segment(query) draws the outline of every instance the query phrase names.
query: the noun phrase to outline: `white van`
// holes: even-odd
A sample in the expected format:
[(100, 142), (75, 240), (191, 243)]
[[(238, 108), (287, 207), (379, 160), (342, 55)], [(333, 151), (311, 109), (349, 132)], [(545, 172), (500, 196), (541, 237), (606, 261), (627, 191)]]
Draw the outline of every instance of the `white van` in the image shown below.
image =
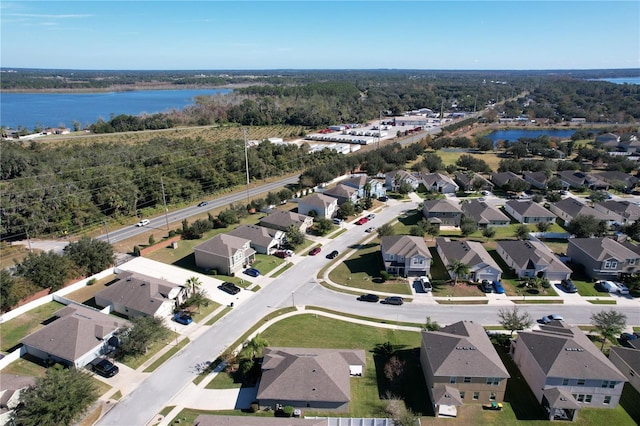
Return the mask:
[(427, 293), (432, 291), (432, 286), (428, 277), (426, 276), (420, 276), (419, 279), (420, 284), (422, 288), (423, 292)]

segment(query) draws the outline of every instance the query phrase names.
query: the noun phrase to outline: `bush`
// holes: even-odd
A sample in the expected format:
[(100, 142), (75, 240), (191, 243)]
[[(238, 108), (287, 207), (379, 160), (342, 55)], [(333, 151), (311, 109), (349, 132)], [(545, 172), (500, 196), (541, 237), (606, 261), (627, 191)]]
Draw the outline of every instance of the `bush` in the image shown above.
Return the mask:
[(168, 234), (168, 238), (172, 238), (176, 236), (177, 234), (176, 230), (170, 230)]
[(294, 409), (292, 406), (286, 406), (282, 408), (284, 412), (287, 417), (291, 417), (293, 415)]
[(390, 279), (390, 275), (387, 271), (383, 270), (379, 272), (382, 280), (382, 282), (384, 282)]
[(156, 242), (155, 238), (154, 238), (153, 234), (149, 236), (148, 241), (148, 245), (151, 246), (155, 244)]
[(250, 411), (253, 413), (259, 411), (259, 405), (257, 401), (255, 401), (251, 403), (250, 407)]
[(133, 248), (133, 254), (134, 256), (138, 256), (139, 258), (140, 254), (140, 250), (139, 246), (135, 245)]
[(90, 286), (96, 283), (97, 282), (96, 278), (92, 278), (88, 280), (86, 284), (88, 286)]

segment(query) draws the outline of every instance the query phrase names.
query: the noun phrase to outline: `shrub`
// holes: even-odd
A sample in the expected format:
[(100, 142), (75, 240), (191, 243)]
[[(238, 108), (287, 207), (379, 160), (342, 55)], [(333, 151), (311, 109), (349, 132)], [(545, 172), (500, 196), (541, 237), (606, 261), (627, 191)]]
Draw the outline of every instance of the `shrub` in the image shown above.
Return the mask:
[(168, 237), (171, 238), (175, 237), (177, 234), (176, 230), (170, 230), (168, 234)]
[(379, 272), (383, 283), (388, 280), (389, 280), (390, 276), (390, 275), (387, 271), (383, 270)]
[(155, 238), (154, 238), (153, 234), (149, 236), (148, 241), (148, 245), (151, 246), (155, 244), (156, 242)]
[(282, 408), (284, 412), (287, 417), (291, 417), (293, 415), (294, 409), (292, 406), (286, 406)]
[(96, 278), (92, 278), (88, 280), (86, 284), (88, 286), (90, 286), (96, 283), (97, 282)]
[(259, 405), (257, 401), (255, 401), (251, 403), (250, 407), (250, 411), (253, 413), (259, 411)]
[(139, 246), (135, 245), (133, 248), (133, 255), (136, 256), (140, 256), (140, 250)]

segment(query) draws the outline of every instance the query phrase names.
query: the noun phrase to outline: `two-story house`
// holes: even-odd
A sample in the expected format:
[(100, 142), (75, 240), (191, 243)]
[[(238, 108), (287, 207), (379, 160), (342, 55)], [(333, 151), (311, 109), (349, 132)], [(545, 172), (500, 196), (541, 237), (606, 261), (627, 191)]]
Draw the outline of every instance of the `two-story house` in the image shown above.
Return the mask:
[(404, 182), (409, 184), (413, 190), (417, 189), (422, 182), (420, 177), (408, 172), (404, 170), (398, 170), (394, 171), (388, 172), (385, 175), (385, 185), (386, 189), (392, 191), (396, 191), (400, 184)]
[(424, 174), (419, 174), (423, 184), (428, 191), (431, 191), (446, 194), (453, 194), (459, 190), (459, 186), (448, 176), (444, 174), (440, 173), (428, 173)]
[(207, 270), (215, 269), (219, 274), (232, 276), (254, 261), (255, 257), (255, 250), (250, 247), (251, 241), (247, 239), (226, 234), (219, 234), (193, 248), (197, 267)]
[(298, 202), (298, 214), (313, 216), (320, 218), (331, 219), (335, 214), (338, 207), (338, 200), (335, 198), (327, 195), (316, 193), (314, 193), (302, 198)]
[(343, 204), (348, 201), (351, 201), (354, 205), (357, 204), (358, 198), (358, 189), (353, 187), (342, 184), (337, 185), (324, 191), (323, 194), (337, 199), (337, 203), (339, 206)]
[(484, 191), (493, 191), (494, 184), (489, 181), (485, 178), (479, 174), (472, 172), (469, 171), (465, 172), (456, 172), (454, 175), (454, 180), (462, 190), (467, 191), (483, 190)]
[(573, 262), (583, 266), (586, 275), (593, 279), (612, 280), (617, 280), (622, 273), (632, 273), (640, 271), (640, 248), (628, 242), (619, 242), (609, 238), (570, 238), (568, 242), (567, 255), (571, 258)]
[(274, 229), (256, 225), (241, 225), (226, 234), (250, 240), (250, 246), (258, 253), (265, 254), (269, 254), (283, 244), (286, 234), (284, 231)]
[(627, 201), (605, 200), (594, 205), (595, 209), (607, 215), (618, 215), (621, 217), (622, 223), (626, 224), (634, 222), (640, 219), (640, 206), (631, 202)]
[(395, 235), (381, 237), (381, 252), (382, 258), (386, 271), (391, 274), (395, 274), (406, 277), (429, 276), (430, 270), (432, 256), (423, 238), (419, 237), (403, 235)]
[(366, 175), (362, 174), (363, 175), (357, 175), (342, 182), (343, 184), (357, 189), (359, 198), (369, 197), (380, 198), (386, 196), (386, 189), (384, 183), (379, 180), (370, 178)]
[(608, 215), (587, 205), (576, 198), (568, 197), (551, 204), (550, 203), (549, 210), (563, 220), (565, 225), (569, 224), (573, 219), (579, 215), (586, 216), (592, 216), (598, 220), (604, 220), (609, 227), (615, 223), (622, 223), (623, 219), (618, 214), (612, 213)]
[(450, 417), (456, 406), (466, 404), (478, 404), (503, 401), (508, 379), (511, 377), (480, 323), (469, 321), (459, 321), (435, 331), (423, 331), (420, 355), (420, 362), (431, 401), (437, 414), (446, 414)]
[(570, 268), (563, 263), (546, 245), (538, 241), (524, 241), (520, 240), (514, 241), (505, 240), (496, 242), (496, 251), (509, 267), (513, 268), (518, 277), (539, 277), (548, 279), (550, 281), (559, 281), (569, 278), (572, 272)]
[(523, 176), (524, 180), (531, 184), (534, 187), (540, 189), (546, 189), (549, 177), (544, 171), (538, 171), (534, 172), (530, 171), (524, 171)]
[(549, 420), (574, 420), (579, 410), (583, 407), (615, 408), (618, 404), (626, 378), (588, 338), (579, 328), (570, 326), (560, 321), (554, 321), (547, 325), (541, 325), (539, 330), (528, 332), (519, 332), (516, 340), (512, 341), (511, 356), (537, 399), (549, 414)]
[[(445, 267), (447, 267), (454, 259), (462, 262), (469, 266), (469, 274), (464, 277), (457, 277), (476, 281), (488, 280), (491, 281), (500, 281), (502, 270), (482, 245), (480, 242), (461, 240), (453, 240), (442, 238), (436, 238), (436, 249)], [(454, 272), (449, 271), (451, 278), (455, 278)]]
[(448, 199), (438, 199), (436, 200), (425, 200), (423, 204), (423, 214), (430, 223), (447, 226), (459, 226), (462, 213), (462, 209), (454, 202)]
[(510, 200), (505, 203), (505, 211), (514, 218), (514, 219), (523, 224), (535, 224), (540, 222), (555, 223), (556, 215), (538, 204), (530, 200), (523, 201), (517, 200)]
[(292, 226), (304, 234), (313, 224), (313, 217), (285, 210), (276, 210), (260, 220), (260, 226), (287, 232)]
[(609, 188), (609, 184), (590, 174), (580, 171), (566, 170), (564, 171), (560, 171), (556, 173), (563, 185), (563, 186), (577, 189), (606, 190)]

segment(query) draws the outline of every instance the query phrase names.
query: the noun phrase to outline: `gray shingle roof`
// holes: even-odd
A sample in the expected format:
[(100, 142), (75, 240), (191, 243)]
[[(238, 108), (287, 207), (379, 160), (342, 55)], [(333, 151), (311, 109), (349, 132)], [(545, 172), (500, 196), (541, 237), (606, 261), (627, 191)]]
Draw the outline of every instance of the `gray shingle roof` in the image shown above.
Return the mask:
[(612, 258), (619, 260), (634, 259), (638, 257), (638, 254), (624, 245), (610, 238), (572, 238), (568, 240), (570, 245), (573, 245), (577, 248), (586, 253), (592, 258), (600, 261)]
[(247, 239), (227, 234), (219, 234), (193, 248), (195, 252), (197, 250), (204, 252), (220, 256), (227, 258), (233, 256), (233, 254), (239, 250), (243, 249), (244, 245), (251, 241)]
[(502, 270), (482, 245), (478, 242), (461, 240), (451, 241), (447, 238), (436, 238), (436, 244), (448, 260), (457, 259), (469, 266), (471, 272), (483, 267), (489, 266), (498, 271), (502, 272)]
[(635, 221), (640, 219), (640, 206), (639, 206), (628, 201), (606, 200), (596, 204), (596, 209), (603, 211), (606, 213), (611, 211), (625, 218), (630, 221)]
[(491, 180), (494, 184), (498, 186), (502, 186), (508, 183), (513, 180), (520, 180), (526, 182), (519, 176), (512, 172), (508, 171), (506, 172), (499, 172), (491, 174)]
[(478, 224), (487, 224), (493, 221), (505, 221), (509, 224), (510, 220), (506, 215), (496, 208), (487, 204), (487, 203), (473, 199), (461, 205), (462, 210), (466, 216), (473, 218)]
[(426, 211), (431, 212), (455, 212), (462, 213), (462, 211), (458, 205), (454, 202), (448, 199), (444, 198), (445, 199), (425, 200), (423, 204)]
[(263, 247), (267, 247), (272, 244), (276, 234), (276, 231), (272, 229), (255, 225), (241, 225), (226, 234), (249, 240), (253, 243)]
[(636, 374), (640, 374), (640, 349), (627, 348), (615, 346), (610, 347), (610, 351), (618, 355)]
[(521, 269), (527, 269), (530, 262), (536, 265), (546, 265), (546, 270), (550, 272), (572, 272), (570, 268), (560, 261), (548, 247), (541, 242), (535, 241), (511, 241), (505, 240), (496, 242), (498, 247), (501, 247)]
[(572, 409), (579, 409), (582, 407), (580, 405), (568, 390), (563, 388), (554, 387), (543, 390), (543, 395), (549, 403), (549, 407), (555, 408)]
[(331, 196), (347, 198), (350, 198), (359, 191), (353, 187), (341, 184), (339, 184), (334, 187), (325, 191), (324, 190), (324, 194)]
[(426, 350), (428, 365), (435, 377), (449, 377), (453, 376), (460, 377), (487, 377), (510, 378), (509, 374), (483, 328), (480, 324), (469, 321), (461, 321), (442, 328), (438, 331), (428, 331), (422, 332), (423, 346)]
[(506, 202), (507, 207), (508, 206), (523, 217), (554, 217), (555, 219), (556, 215), (551, 212), (538, 204), (530, 200), (524, 201), (510, 200)]
[(295, 225), (297, 228), (303, 225), (306, 219), (310, 219), (312, 217), (289, 211), (278, 210), (261, 219), (260, 223), (267, 226), (274, 226), (278, 228), (287, 228), (291, 225)]
[(607, 215), (587, 205), (572, 197), (568, 197), (566, 198), (551, 204), (556, 208), (566, 213), (569, 217), (574, 218), (578, 215), (590, 215), (599, 220), (614, 220), (615, 218), (607, 216)]
[(398, 255), (407, 258), (420, 255), (428, 259), (432, 258), (431, 254), (423, 238), (414, 236), (401, 235), (399, 236), (384, 236), (381, 240), (381, 247), (385, 253)]
[(559, 321), (552, 326), (547, 326), (544, 330), (528, 332), (519, 332), (518, 337), (526, 346), (540, 368), (547, 377), (555, 377), (583, 379), (627, 381), (626, 379), (609, 360), (587, 337), (579, 328), (569, 326)]
[(323, 210), (327, 208), (330, 204), (336, 203), (336, 198), (321, 194), (317, 193), (312, 194), (307, 196), (301, 199), (300, 199), (299, 203), (303, 203), (304, 204), (322, 208)]

